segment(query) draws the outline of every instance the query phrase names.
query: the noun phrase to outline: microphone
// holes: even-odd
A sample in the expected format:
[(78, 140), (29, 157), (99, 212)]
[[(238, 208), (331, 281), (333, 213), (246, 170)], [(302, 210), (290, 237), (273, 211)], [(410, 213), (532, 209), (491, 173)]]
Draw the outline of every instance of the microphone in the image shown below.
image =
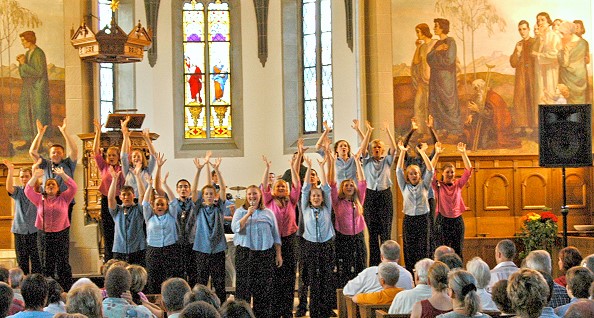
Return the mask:
[(257, 202), (256, 200), (250, 200), (249, 202), (250, 206), (256, 206)]
[(128, 212), (128, 207), (123, 207), (123, 210), (124, 216), (127, 216)]
[(45, 200), (47, 196), (47, 194), (44, 190), (42, 193), (41, 191), (42, 199), (43, 200)]

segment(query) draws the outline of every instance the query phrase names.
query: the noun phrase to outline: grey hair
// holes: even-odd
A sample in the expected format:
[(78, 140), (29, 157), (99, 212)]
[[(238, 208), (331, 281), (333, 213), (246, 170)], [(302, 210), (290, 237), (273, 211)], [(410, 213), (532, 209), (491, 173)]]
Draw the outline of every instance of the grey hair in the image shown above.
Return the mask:
[(552, 269), (551, 256), (547, 251), (543, 250), (534, 250), (527, 255), (525, 259), (525, 267), (531, 269), (539, 271), (543, 271), (550, 274), (552, 273)]
[(466, 267), (467, 271), (471, 273), (475, 278), (477, 282), (477, 288), (482, 289), (486, 288), (489, 283), (491, 278), (490, 269), (487, 263), (483, 261), (480, 257), (475, 257), (466, 263)]
[(393, 261), (398, 261), (400, 257), (400, 253), (401, 249), (399, 244), (396, 241), (392, 240), (387, 240), (380, 246), (380, 250), (381, 254), (386, 260)]
[(9, 270), (9, 280), (11, 288), (15, 289), (19, 288), (20, 285), (24, 277), (24, 273), (22, 269), (17, 267)]
[(452, 290), (456, 299), (461, 302), (465, 312), (469, 316), (474, 316), (480, 309), (480, 298), (476, 290), (476, 281), (473, 275), (467, 271), (463, 270), (453, 270), (448, 275), (448, 285)]
[(593, 274), (594, 272), (594, 254), (590, 254), (590, 255), (584, 258), (581, 263), (582, 266), (588, 268)]
[(378, 274), (379, 278), (382, 278), (387, 285), (391, 286), (395, 286), (398, 281), (400, 276), (400, 272), (398, 267), (395, 263), (391, 262), (382, 262), (378, 267)]
[(427, 280), (429, 271), (429, 268), (433, 265), (434, 261), (428, 258), (425, 258), (420, 260), (415, 264), (414, 268), (418, 278), (418, 282), (422, 284), (427, 284)]
[(504, 239), (504, 240), (499, 241), (496, 247), (496, 250), (502, 254), (506, 259), (512, 259), (515, 257), (516, 253), (516, 247), (514, 242), (508, 239)]

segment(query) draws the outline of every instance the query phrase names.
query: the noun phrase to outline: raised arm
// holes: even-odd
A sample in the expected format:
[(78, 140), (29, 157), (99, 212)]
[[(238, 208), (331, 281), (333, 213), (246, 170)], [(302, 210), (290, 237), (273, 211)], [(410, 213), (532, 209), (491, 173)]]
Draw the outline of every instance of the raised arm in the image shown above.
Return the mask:
[(150, 136), (150, 132), (149, 128), (145, 128), (144, 130), (143, 128), (142, 136), (149, 150), (149, 153), (154, 156), (156, 155), (156, 152)]
[(305, 177), (304, 181), (304, 185), (307, 181), (308, 184), (310, 182), (311, 176), (311, 167), (312, 163), (310, 158), (306, 156), (304, 157), (304, 161), (305, 163), (307, 168)]
[(329, 132), (331, 132), (331, 129), (328, 124), (327, 121), (323, 121), (324, 131), (316, 143), (315, 148), (316, 146), (316, 150), (318, 150), (324, 148), (324, 145), (328, 137)]
[(325, 164), (329, 161), (328, 158), (330, 154), (327, 151), (326, 154), (323, 160), (318, 160), (318, 162), (320, 169), (319, 177), (321, 182), (321, 186), (324, 186), (328, 184), (326, 173)]
[(66, 141), (66, 143), (68, 147), (68, 157), (73, 161), (77, 161), (78, 157), (78, 147), (73, 137), (68, 134), (66, 130), (67, 128), (67, 122), (65, 117), (61, 126), (58, 126), (59, 129)]
[(130, 132), (128, 128), (128, 124), (130, 120), (130, 116), (126, 116), (125, 120), (121, 121), (120, 122), (121, 126), (121, 130), (123, 137), (122, 145), (121, 150), (121, 158), (122, 158), (130, 152)]
[(369, 143), (373, 129), (374, 129), (371, 125), (369, 121), (366, 121), (366, 126), (367, 130), (359, 149), (355, 156), (360, 157), (360, 156), (364, 156), (367, 154)]
[(93, 123), (94, 123), (95, 130), (95, 134), (93, 144), (93, 155), (94, 155), (100, 152), (100, 142), (101, 130), (102, 126), (98, 120), (96, 118)]
[(390, 153), (391, 153), (393, 157), (397, 148), (397, 144), (394, 137), (392, 130), (387, 122), (384, 125), (384, 129), (388, 136), (390, 141)]
[[(164, 154), (162, 153), (157, 153), (155, 157), (156, 158), (157, 168), (155, 178), (155, 188), (158, 194), (162, 196), (164, 196), (166, 193), (162, 187), (162, 183), (161, 176), (162, 167), (166, 161), (166, 159), (164, 159)], [(169, 197), (169, 200), (171, 200), (175, 197)]]
[(207, 156), (204, 163), (200, 163), (200, 158), (196, 157), (193, 161), (196, 168), (196, 172), (193, 180), (192, 187), (191, 191), (192, 201), (194, 201), (198, 200), (198, 191), (200, 174), (204, 166), (208, 161), (210, 157), (210, 152), (207, 152)]
[[(291, 185), (294, 189), (298, 187), (300, 182), (299, 170), (301, 165), (300, 156), (293, 156), (291, 160), (290, 159), (291, 179)], [(308, 180), (304, 179), (304, 183)]]
[[(138, 202), (144, 203), (145, 202), (151, 202), (151, 196), (153, 188), (153, 182), (151, 174), (142, 174), (142, 171), (140, 167), (134, 168), (134, 176), (136, 180), (138, 187), (138, 191), (139, 195)], [(145, 190), (144, 182), (140, 179), (144, 178), (148, 185)]]
[(357, 133), (358, 136), (362, 141), (365, 137), (365, 133), (364, 135), (360, 127), (360, 121), (357, 119), (352, 119), (353, 125), (351, 125), (351, 129), (352, 127)]
[(411, 120), (411, 129), (407, 135), (406, 136), (403, 143), (404, 146), (408, 146), (410, 139), (415, 131), (418, 130), (418, 124), (415, 117), (412, 117)]
[[(337, 158), (337, 154), (329, 149), (326, 153), (328, 165), (327, 177), (326, 175), (327, 180), (326, 180), (328, 184), (335, 184), (336, 182), (336, 172), (335, 174), (336, 169), (336, 165), (335, 165)], [(356, 158), (361, 156), (355, 156), (355, 158)]]
[(471, 163), (467, 154), (466, 148), (466, 144), (460, 142), (459, 144), (458, 142), (457, 148), (458, 152), (460, 152), (462, 157), (465, 169), (470, 170), (472, 167)]
[(7, 177), (5, 186), (8, 193), (12, 195), (14, 191), (14, 182), (13, 178), (14, 170), (14, 165), (10, 162), (6, 160), (2, 161), (7, 167), (8, 171), (7, 172)]
[(398, 147), (400, 151), (399, 154), (397, 164), (397, 168), (401, 168), (399, 169), (405, 170), (404, 162), (404, 158), (406, 153), (409, 148), (408, 146), (404, 146), (406, 145), (401, 141), (398, 142)]
[[(167, 185), (167, 180), (169, 176), (169, 173), (167, 172), (164, 177), (161, 183), (162, 190), (164, 190), (168, 197), (170, 202), (175, 198), (175, 194), (168, 184)], [(157, 191), (159, 191), (158, 189)]]
[(213, 165), (213, 169), (217, 175), (218, 177), (220, 187), (219, 194), (219, 202), (222, 202), (226, 200), (226, 186), (219, 169), (222, 160), (221, 158), (217, 158), (216, 160), (215, 158)]
[(41, 163), (41, 159), (39, 159), (33, 164), (32, 169), (33, 175), (32, 173), (32, 178), (28, 181), (27, 185), (31, 187), (32, 188), (34, 188), (39, 179), (41, 179), (44, 175), (44, 170), (39, 168), (39, 166)]
[(419, 148), (419, 153), (423, 159), (423, 160), (425, 164), (427, 172), (428, 171), (433, 171), (434, 169), (433, 165), (432, 165), (431, 161), (426, 153), (427, 148), (428, 150), (428, 146), (426, 143), (422, 143), (420, 149)]
[(262, 183), (262, 191), (267, 191), (269, 185), (268, 178), (271, 162), (272, 161), (269, 161), (265, 155), (262, 155), (262, 160), (264, 161), (265, 165), (265, 167), (263, 175), (261, 185)]
[(47, 125), (42, 125), (41, 121), (40, 120), (36, 120), (37, 132), (36, 136), (32, 142), (29, 150), (29, 154), (35, 163), (40, 157), (39, 153), (38, 153), (40, 145), (47, 128)]
[(434, 150), (435, 154), (431, 161), (431, 164), (433, 168), (437, 167), (437, 163), (439, 159), (440, 154), (444, 151), (445, 148), (443, 147), (442, 146), (441, 142), (437, 142), (434, 147)]
[(109, 188), (108, 193), (108, 206), (109, 210), (111, 210), (115, 209), (117, 205), (116, 196), (116, 189), (118, 180), (121, 173), (121, 171), (116, 172), (111, 165), (109, 168), (109, 172), (112, 177), (112, 181)]
[(365, 181), (365, 174), (364, 174), (360, 157), (356, 157), (358, 158), (355, 158), (354, 157), (357, 168), (357, 180), (360, 181)]

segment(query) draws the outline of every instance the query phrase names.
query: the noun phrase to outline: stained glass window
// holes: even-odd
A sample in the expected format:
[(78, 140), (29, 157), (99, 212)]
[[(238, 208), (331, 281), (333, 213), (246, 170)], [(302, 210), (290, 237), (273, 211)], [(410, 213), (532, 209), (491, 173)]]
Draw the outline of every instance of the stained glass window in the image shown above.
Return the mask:
[[(115, 80), (114, 63), (99, 63), (99, 102), (100, 123), (106, 123), (108, 115), (113, 112), (115, 105)], [(110, 6), (112, 1), (108, 0), (99, 0), (98, 3), (99, 20), (98, 29), (102, 29), (105, 25), (109, 25), (111, 21), (113, 13)]]
[(230, 17), (229, 4), (222, 1), (201, 1), (193, 0), (184, 2), (182, 12), (182, 19), (184, 86), (184, 138), (189, 139), (219, 139), (232, 137), (232, 116), (230, 54), (231, 41), (230, 32)]
[(303, 105), (303, 133), (320, 133), (323, 129), (322, 121), (327, 121), (329, 125), (333, 127), (333, 104), (332, 81), (332, 61), (331, 50), (332, 46), (331, 19), (331, 0), (302, 0), (302, 50)]

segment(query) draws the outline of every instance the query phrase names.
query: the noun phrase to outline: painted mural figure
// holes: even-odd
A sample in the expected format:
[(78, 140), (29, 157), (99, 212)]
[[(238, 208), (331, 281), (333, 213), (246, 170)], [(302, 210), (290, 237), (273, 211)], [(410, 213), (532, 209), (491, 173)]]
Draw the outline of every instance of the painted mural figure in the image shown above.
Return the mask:
[(25, 31), (19, 35), (23, 46), (28, 51), (24, 54), (17, 55), (17, 60), (19, 64), (19, 73), (23, 81), (19, 105), (19, 125), (21, 128), (23, 138), (27, 141), (26, 146), (28, 146), (36, 133), (36, 119), (40, 120), (43, 126), (51, 124), (51, 116), (49, 90), (49, 83), (46, 57), (44, 51), (36, 45), (36, 34), (32, 31)]
[(214, 98), (212, 102), (221, 101), (224, 94), (225, 85), (228, 78), (228, 74), (224, 73), (224, 64), (220, 61), (213, 66), (213, 75), (212, 77), (214, 85)]
[(428, 25), (424, 23), (416, 25), (415, 30), (418, 39), (415, 41), (416, 48), (411, 65), (411, 72), (412, 82), (416, 90), (414, 105), (414, 117), (420, 119), (419, 122), (418, 132), (424, 134), (429, 132), (423, 119), (428, 117), (428, 102), (429, 88), (430, 68), (427, 62), (427, 55), (432, 48), (436, 41), (432, 36)]
[(427, 56), (427, 62), (431, 68), (430, 72), (429, 87), (429, 111), (433, 116), (438, 124), (437, 131), (443, 135), (448, 134), (447, 141), (453, 142), (457, 141), (462, 132), (462, 125), (460, 119), (460, 109), (458, 95), (456, 76), (456, 59), (457, 53), (456, 42), (452, 37), (448, 37), (449, 29), (449, 20), (438, 18), (434, 20), (434, 33), (440, 38), (435, 43), (432, 49)]
[(519, 133), (526, 133), (529, 128), (530, 132), (538, 128), (538, 122), (537, 109), (536, 105), (533, 101), (535, 80), (534, 58), (531, 54), (534, 38), (530, 37), (530, 27), (527, 21), (523, 20), (518, 23), (518, 31), (522, 39), (517, 43), (513, 53), (510, 57), (510, 64), (515, 70), (515, 81), (513, 101), (514, 119), (516, 128)]
[(192, 64), (189, 57), (185, 57), (185, 64), (187, 68), (189, 73), (191, 73), (190, 78), (189, 76), (188, 82), (190, 90), (190, 95), (193, 101), (202, 104), (201, 89), (202, 91), (202, 70), (196, 65)]
[(561, 24), (559, 31), (562, 35), (562, 47), (559, 51), (558, 60), (560, 66), (559, 71), (559, 83), (566, 85), (569, 90), (569, 95), (567, 99), (567, 103), (572, 104), (577, 104), (586, 103), (587, 90), (588, 84), (587, 76), (586, 57), (588, 53), (588, 45), (587, 41), (583, 39), (576, 34), (576, 24), (566, 21)]
[(551, 93), (555, 91), (558, 80), (559, 66), (557, 56), (561, 47), (561, 40), (558, 34), (551, 29), (552, 21), (548, 13), (542, 12), (537, 15), (537, 23), (538, 35), (534, 44), (532, 53), (536, 60), (536, 77), (535, 102), (538, 103), (544, 102), (545, 91)]

